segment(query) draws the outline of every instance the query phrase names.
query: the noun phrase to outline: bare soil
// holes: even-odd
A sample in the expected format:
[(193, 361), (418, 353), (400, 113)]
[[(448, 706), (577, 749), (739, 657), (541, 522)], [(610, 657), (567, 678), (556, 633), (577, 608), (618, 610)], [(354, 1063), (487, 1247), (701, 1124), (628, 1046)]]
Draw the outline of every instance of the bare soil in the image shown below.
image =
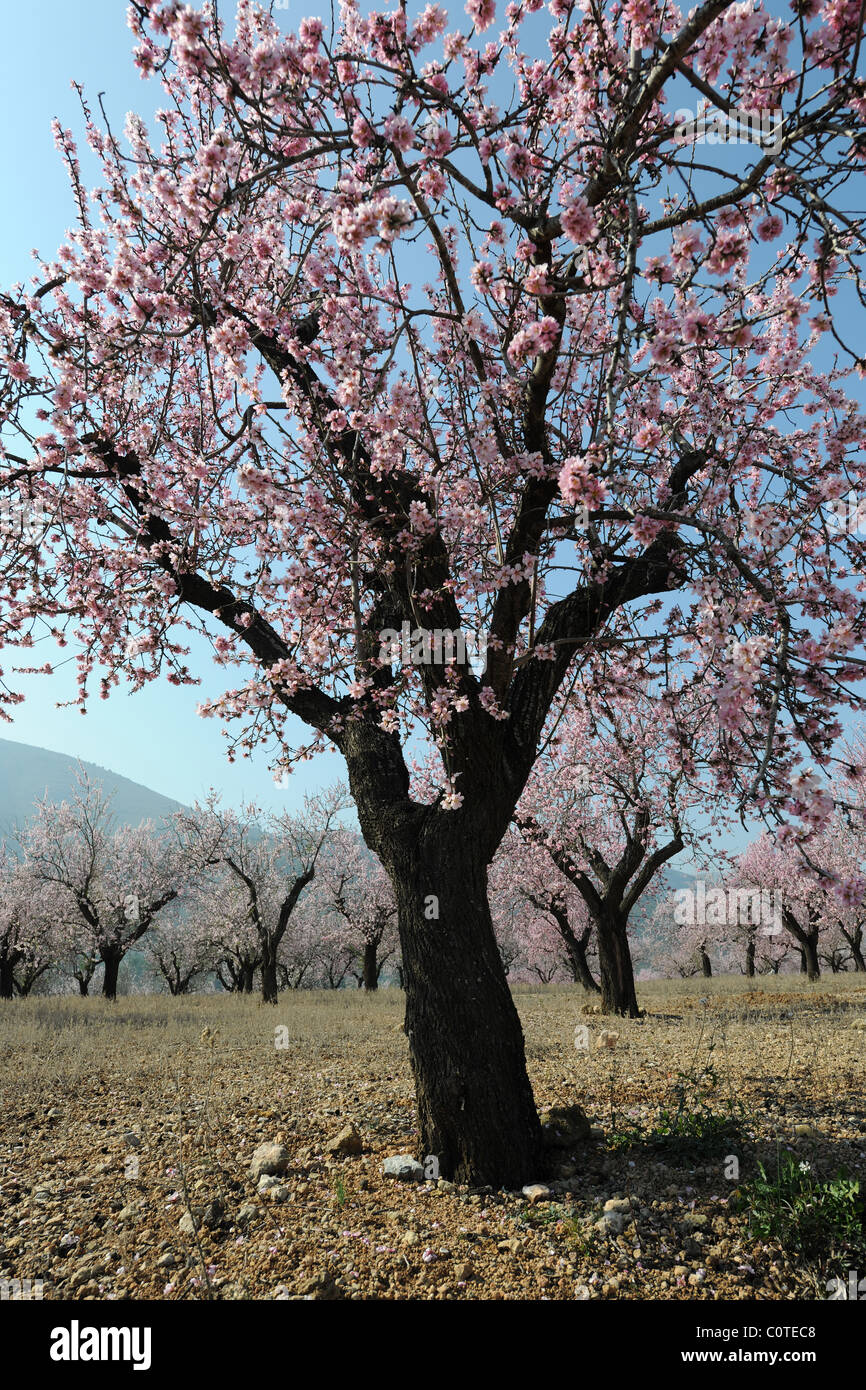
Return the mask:
[[(516, 990), (538, 1107), (582, 1105), (594, 1129), (593, 1137), (557, 1154), (555, 1175), (537, 1174), (547, 1192), (525, 1195), (385, 1178), (381, 1166), (388, 1155), (419, 1152), (400, 992), (301, 992), (283, 995), (275, 1008), (228, 996), (126, 997), (116, 1002), (44, 997), (0, 1006), (0, 1279), (41, 1280), (45, 1299), (649, 1299), (674, 1300), (827, 1298), (826, 1279), (847, 1273), (751, 1236), (748, 1211), (731, 1198), (764, 1162), (770, 1168), (787, 1149), (820, 1177), (846, 1171), (866, 1179), (866, 1100), (863, 1089), (866, 1004), (865, 977), (841, 974), (811, 985), (797, 977), (656, 982), (640, 987), (641, 1021), (602, 1020), (581, 990), (561, 987)], [(270, 1140), (286, 1145), (289, 1165), (273, 1195), (259, 1191), (248, 1169), (255, 1147)], [(326, 1147), (350, 1122), (359, 1130), (364, 1150), (355, 1156), (331, 1156)], [(598, 1228), (605, 1202), (614, 1202), (622, 1219)], [(664, 1133), (675, 1116), (695, 1137)]]

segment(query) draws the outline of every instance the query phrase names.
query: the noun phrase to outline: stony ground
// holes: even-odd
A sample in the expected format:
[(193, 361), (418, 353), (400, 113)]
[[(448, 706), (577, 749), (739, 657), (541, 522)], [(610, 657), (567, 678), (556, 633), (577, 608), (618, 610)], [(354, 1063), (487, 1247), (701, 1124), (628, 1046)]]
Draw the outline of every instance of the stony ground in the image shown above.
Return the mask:
[[(516, 992), (538, 1107), (582, 1105), (593, 1128), (591, 1136), (556, 1151), (555, 1178), (539, 1174), (540, 1189), (527, 1195), (403, 1181), (382, 1174), (386, 1157), (415, 1152), (413, 1092), (402, 1024), (402, 995), (388, 989), (368, 998), (353, 992), (284, 995), (276, 1009), (230, 998), (16, 1001), (0, 1008), (0, 1279), (43, 1279), (45, 1298), (676, 1299), (824, 1299), (827, 1274), (789, 1251), (755, 1240), (732, 1192), (757, 1168), (789, 1148), (817, 1174), (866, 1173), (866, 1100), (863, 1093), (866, 980), (848, 974), (809, 985), (799, 979), (684, 981), (643, 987), (644, 1020), (610, 1022), (596, 1016), (582, 991), (556, 987)], [(693, 1142), (668, 1135), (662, 1113), (709, 1117)], [(249, 1171), (255, 1149), (266, 1142), (284, 1147), (273, 1175), (257, 1180)]]

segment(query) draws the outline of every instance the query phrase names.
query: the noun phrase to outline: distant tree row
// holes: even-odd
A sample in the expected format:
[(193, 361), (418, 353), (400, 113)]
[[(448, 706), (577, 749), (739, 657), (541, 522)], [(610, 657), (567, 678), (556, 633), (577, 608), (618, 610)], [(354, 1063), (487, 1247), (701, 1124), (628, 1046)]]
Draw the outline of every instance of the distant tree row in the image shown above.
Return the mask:
[(116, 826), (106, 795), (82, 775), (76, 793), (65, 803), (40, 802), (31, 821), (0, 852), (0, 997), (29, 994), (34, 988), (75, 989), (85, 996), (98, 983), (105, 998), (116, 997), (121, 964), (131, 950), (143, 952), (152, 980), (177, 995), (202, 985), (247, 993), (258, 987), (267, 1002), (274, 1002), (280, 989), (314, 986), (337, 988), (352, 980), (370, 990), (376, 989), (384, 966), (396, 956), (395, 903), (387, 878), (358, 835), (339, 821), (348, 803), (342, 787), (308, 798), (300, 814), (267, 815), (252, 804), (237, 812), (222, 808), (216, 796), (157, 825), (149, 822), (134, 828)]
[[(753, 974), (799, 970), (814, 981), (825, 970), (865, 972), (864, 937), (866, 918), (864, 743), (856, 738), (847, 774), (808, 836), (763, 833), (737, 856), (718, 848), (733, 812), (703, 786), (705, 706), (686, 690), (667, 705), (634, 679), (616, 699), (608, 694), (568, 706), (540, 758), (487, 876), (492, 916), (501, 962), (511, 982), (570, 981), (599, 996), (601, 1012), (637, 1016), (636, 975)], [(142, 953), (148, 969), (142, 984), (180, 994), (199, 987), (260, 995), (271, 1003), (283, 989), (361, 987), (375, 991), (385, 968), (402, 985), (396, 899), (380, 862), (341, 818), (351, 801), (341, 785), (307, 798), (300, 813), (272, 815), (253, 805), (227, 810), (215, 794), (157, 826), (117, 827), (106, 795), (82, 776), (74, 797), (60, 804), (42, 801), (28, 824), (0, 850), (0, 997), (74, 988), (115, 998), (121, 963), (132, 949)], [(664, 872), (676, 857), (688, 853), (694, 878), (671, 893)], [(438, 898), (425, 898), (431, 940), (437, 930)], [(428, 771), (416, 767), (417, 795), (429, 793)]]

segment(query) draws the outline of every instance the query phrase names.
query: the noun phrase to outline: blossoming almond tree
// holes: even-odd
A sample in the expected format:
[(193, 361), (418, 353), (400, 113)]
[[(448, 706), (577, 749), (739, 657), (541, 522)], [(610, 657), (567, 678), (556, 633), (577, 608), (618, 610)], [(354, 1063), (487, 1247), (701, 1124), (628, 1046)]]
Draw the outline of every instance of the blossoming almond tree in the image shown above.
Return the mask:
[(171, 995), (175, 996), (188, 993), (194, 980), (214, 969), (215, 956), (213, 919), (205, 898), (196, 892), (184, 896), (163, 912), (154, 930), (150, 931), (145, 939), (144, 951), (153, 972), (164, 981)]
[(392, 886), (378, 858), (369, 851), (354, 832), (342, 828), (331, 836), (325, 849), (317, 876), (318, 906), (325, 915), (337, 915), (344, 920), (350, 941), (361, 958), (359, 981), (367, 992), (376, 990), (383, 965), (394, 953), (393, 933), (397, 907)]
[(12, 857), (3, 844), (0, 848), (0, 999), (11, 999), (14, 994), (27, 995), (37, 981), (51, 969), (63, 948), (65, 934), (59, 917), (62, 905), (58, 903), (56, 894), (34, 881), (21, 861)]
[(551, 865), (582, 895), (596, 931), (603, 1013), (639, 1016), (629, 935), (630, 919), (663, 868), (687, 847), (699, 854), (722, 818), (722, 803), (712, 796), (706, 768), (714, 752), (715, 723), (707, 697), (695, 686), (659, 692), (647, 683), (635, 660), (621, 661), (605, 683), (603, 667), (590, 659), (555, 722), (518, 805), (514, 820), (521, 834), (547, 856)]
[[(831, 746), (838, 701), (852, 700), (863, 621), (855, 584), (843, 578), (865, 558), (862, 538), (828, 527), (825, 504), (861, 482), (860, 418), (842, 379), (853, 358), (833, 302), (841, 285), (859, 285), (862, 234), (854, 212), (864, 149), (859, 4), (836, 0), (800, 7), (789, 23), (756, 5), (707, 0), (689, 13), (657, 0), (606, 8), (566, 1), (468, 2), (469, 19), (431, 4), (413, 18), (404, 4), (367, 16), (343, 0), (331, 26), (307, 18), (293, 34), (248, 0), (229, 33), (214, 7), (138, 0), (130, 8), (138, 68), (166, 91), (153, 134), (133, 115), (121, 135), (82, 98), (87, 138), (104, 174), (92, 195), (70, 130), (56, 129), (77, 202), (77, 224), (58, 253), (0, 303), (5, 494), (45, 509), (46, 536), (5, 538), (1, 638), (27, 646), (37, 631), (77, 633), (82, 702), (99, 662), (103, 695), (120, 679), (193, 681), (184, 627), (200, 628), (238, 683), (207, 710), (240, 721), (242, 750), (277, 736), (288, 764), (296, 717), (344, 754), (363, 834), (391, 877), (397, 900), (422, 1153), (437, 1154), (443, 1177), (516, 1184), (537, 1175), (541, 1141), (517, 1014), (495, 945), (485, 873), (530, 773), (548, 713), (584, 653), (639, 642), (663, 672), (687, 658), (717, 694), (719, 765), (745, 798), (810, 810), (810, 756)], [(685, 139), (673, 115), (685, 95), (714, 109), (783, 109), (771, 151), (750, 143), (709, 157)], [(442, 658), (398, 667), (381, 633), (417, 629), (486, 634), (484, 671)], [(424, 729), (442, 754), (442, 792), (429, 804), (413, 798), (403, 745)], [(782, 770), (770, 771), (770, 751), (783, 742)]]
[(114, 825), (109, 798), (82, 773), (72, 797), (63, 803), (38, 802), (35, 815), (20, 834), (20, 847), (28, 875), (34, 883), (51, 895), (58, 919), (71, 925), (78, 949), (93, 974), (93, 963), (100, 960), (104, 968), (102, 992), (107, 999), (116, 998), (119, 968), (127, 952), (144, 936), (161, 910), (174, 901), (206, 861), (197, 859), (195, 846), (185, 839), (177, 816), (158, 828), (148, 821), (136, 827)]
[(769, 834), (763, 834), (746, 849), (739, 861), (740, 873), (745, 881), (779, 895), (781, 924), (801, 953), (803, 971), (811, 981), (820, 978), (819, 946), (836, 928), (838, 913), (833, 910), (834, 889), (823, 876), (812, 854), (820, 854), (820, 844), (810, 852), (810, 859), (818, 871), (813, 870), (810, 863), (804, 862), (795, 844), (776, 845)]
[(314, 878), (321, 851), (349, 797), (339, 787), (305, 799), (304, 809), (296, 815), (266, 816), (252, 804), (238, 812), (222, 809), (214, 795), (188, 813), (179, 813), (178, 820), (201, 863), (225, 867), (229, 884), (234, 886), (234, 902), (230, 886), (225, 886), (230, 905), (222, 910), (222, 920), (238, 925), (245, 916), (257, 941), (263, 1002), (276, 1004), (278, 996), (278, 958), (281, 944), (302, 894)]
[(491, 899), (501, 954), (506, 925), (514, 929), (525, 959), (534, 953), (549, 956), (556, 953), (565, 959), (571, 978), (593, 994), (601, 992), (588, 960), (594, 924), (584, 898), (565, 875), (559, 870), (544, 843), (512, 826), (504, 838), (491, 867), (490, 885)]

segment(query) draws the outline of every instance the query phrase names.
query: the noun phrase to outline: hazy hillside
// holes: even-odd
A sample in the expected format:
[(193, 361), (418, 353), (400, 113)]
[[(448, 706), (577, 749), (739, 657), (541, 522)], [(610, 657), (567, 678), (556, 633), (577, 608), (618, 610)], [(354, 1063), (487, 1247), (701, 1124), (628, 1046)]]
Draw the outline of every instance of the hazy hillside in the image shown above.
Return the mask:
[[(76, 787), (79, 763), (70, 756), (0, 738), (0, 837), (7, 834), (30, 817), (36, 801), (46, 796), (53, 801), (67, 800)], [(81, 765), (92, 780), (102, 785), (107, 793), (113, 792), (112, 809), (118, 823), (136, 825), (147, 819), (157, 821), (180, 808), (180, 804), (139, 784), (92, 763), (82, 761)]]

